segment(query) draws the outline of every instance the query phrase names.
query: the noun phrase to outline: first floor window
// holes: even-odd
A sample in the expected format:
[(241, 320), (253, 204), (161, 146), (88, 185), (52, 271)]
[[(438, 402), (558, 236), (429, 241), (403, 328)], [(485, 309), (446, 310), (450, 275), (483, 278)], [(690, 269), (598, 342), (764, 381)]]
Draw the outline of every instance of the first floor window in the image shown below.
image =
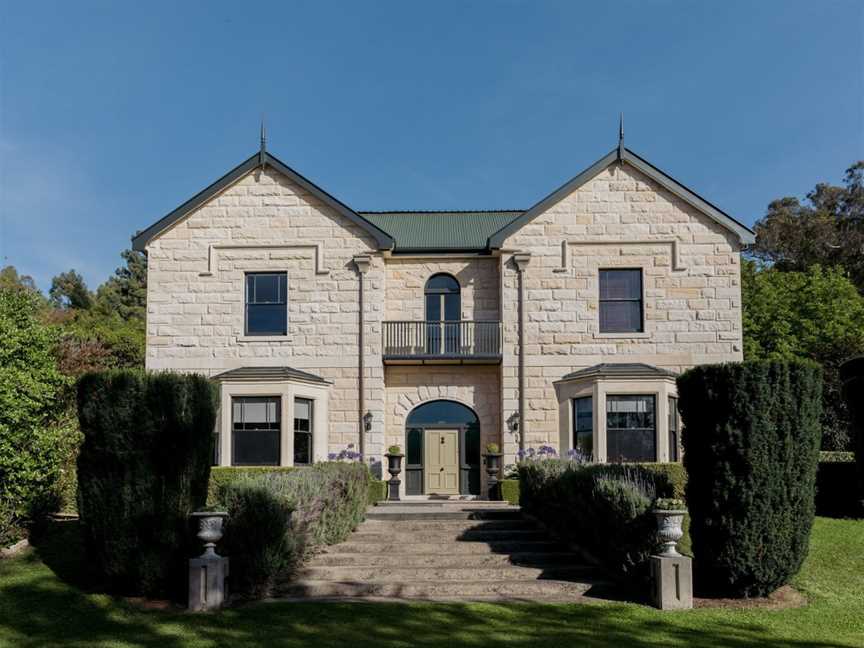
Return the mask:
[(312, 463), (313, 452), (312, 433), (312, 413), (313, 403), (311, 399), (296, 398), (294, 401), (294, 465), (307, 465)]
[(599, 329), (601, 333), (626, 333), (643, 332), (642, 271), (638, 269), (608, 269), (599, 271)]
[(573, 400), (573, 434), (572, 447), (584, 455), (593, 455), (593, 398), (589, 396), (587, 397), (577, 398)]
[(246, 275), (246, 302), (245, 335), (285, 335), (287, 331), (287, 273), (250, 273)]
[(654, 395), (611, 395), (606, 397), (607, 449), (607, 456), (610, 461), (639, 462), (656, 462), (656, 404)]
[(668, 420), (669, 448), (669, 462), (677, 462), (679, 459), (679, 418), (677, 406), (677, 398), (673, 397), (668, 397), (668, 404), (669, 413)]
[(281, 403), (278, 397), (240, 397), (232, 399), (232, 409), (233, 465), (280, 465), (281, 414)]

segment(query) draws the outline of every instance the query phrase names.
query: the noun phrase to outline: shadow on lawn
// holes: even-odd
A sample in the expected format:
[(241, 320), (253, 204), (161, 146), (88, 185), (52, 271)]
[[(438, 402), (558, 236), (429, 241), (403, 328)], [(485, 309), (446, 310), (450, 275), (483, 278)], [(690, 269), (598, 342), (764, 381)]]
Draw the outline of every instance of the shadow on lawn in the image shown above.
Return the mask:
[[(12, 632), (19, 646), (58, 645), (80, 647), (98, 645), (174, 648), (191, 645), (224, 646), (276, 645), (281, 646), (448, 646), (529, 645), (655, 648), (659, 646), (697, 646), (701, 648), (788, 647), (796, 644), (787, 640), (771, 640), (769, 631), (756, 621), (729, 623), (706, 619), (704, 628), (681, 628), (669, 622), (687, 615), (635, 614), (630, 607), (583, 604), (553, 605), (526, 603), (499, 605), (372, 603), (317, 603), (269, 602), (246, 605), (213, 614), (193, 615), (175, 611), (164, 612), (144, 611), (106, 597), (84, 596), (78, 587), (92, 590), (95, 581), (85, 568), (77, 526), (67, 521), (38, 537), (34, 554), (17, 560), (24, 561), (23, 567), (0, 563), (0, 642)], [(829, 647), (839, 645), (828, 641), (818, 644), (802, 642), (798, 645)], [(40, 561), (54, 572), (53, 576), (41, 566)]]

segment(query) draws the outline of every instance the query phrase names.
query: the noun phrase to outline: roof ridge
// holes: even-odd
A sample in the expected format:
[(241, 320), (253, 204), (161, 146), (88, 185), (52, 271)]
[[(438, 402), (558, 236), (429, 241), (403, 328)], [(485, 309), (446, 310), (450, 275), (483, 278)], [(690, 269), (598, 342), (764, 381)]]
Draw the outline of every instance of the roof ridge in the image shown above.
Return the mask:
[(451, 210), (375, 210), (371, 211), (367, 210), (358, 210), (357, 214), (439, 214), (448, 213), (459, 214), (482, 213), (522, 213), (526, 210), (520, 209), (489, 209), (467, 210), (460, 210), (455, 209)]

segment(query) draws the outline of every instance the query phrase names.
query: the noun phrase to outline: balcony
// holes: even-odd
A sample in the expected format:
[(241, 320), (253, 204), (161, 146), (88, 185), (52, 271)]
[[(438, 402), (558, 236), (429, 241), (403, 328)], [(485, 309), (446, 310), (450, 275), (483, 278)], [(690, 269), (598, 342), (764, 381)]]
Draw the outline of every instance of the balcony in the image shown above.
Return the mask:
[(500, 363), (502, 342), (501, 321), (384, 321), (383, 326), (383, 359), (386, 364), (495, 364)]

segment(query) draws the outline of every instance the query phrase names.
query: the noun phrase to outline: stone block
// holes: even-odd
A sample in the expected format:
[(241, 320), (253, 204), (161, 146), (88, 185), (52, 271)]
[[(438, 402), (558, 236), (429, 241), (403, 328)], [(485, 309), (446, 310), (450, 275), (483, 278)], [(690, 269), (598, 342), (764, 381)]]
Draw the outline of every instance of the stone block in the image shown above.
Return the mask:
[(188, 607), (189, 611), (206, 611), (220, 608), (228, 601), (228, 590), (227, 581), (229, 574), (229, 558), (220, 556), (215, 555), (195, 558), (189, 560), (189, 586)]
[(651, 587), (651, 601), (654, 606), (663, 610), (693, 609), (692, 560), (685, 556), (662, 556), (656, 555), (650, 557)]

